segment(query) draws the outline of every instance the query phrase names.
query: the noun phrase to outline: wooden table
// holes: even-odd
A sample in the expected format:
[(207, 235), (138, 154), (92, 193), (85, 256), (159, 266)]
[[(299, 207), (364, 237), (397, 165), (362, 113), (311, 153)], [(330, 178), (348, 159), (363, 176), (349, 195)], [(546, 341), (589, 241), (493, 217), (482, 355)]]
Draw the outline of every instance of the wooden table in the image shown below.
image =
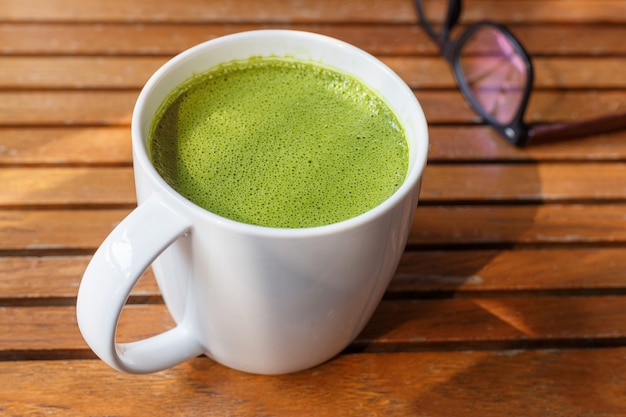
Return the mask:
[[(458, 92), (448, 67), (418, 24), (411, 0), (362, 1), (194, 0), (163, 1), (1, 0), (0, 19), (0, 415), (152, 416), (194, 415), (307, 416), (626, 416), (626, 131), (520, 150), (509, 146), (477, 118)], [(77, 288), (87, 261), (106, 235), (135, 205), (131, 163), (129, 120), (138, 91), (153, 71), (175, 54), (199, 42), (228, 33), (266, 27), (303, 29), (338, 37), (375, 54), (397, 71), (415, 90), (429, 120), (432, 144), (421, 198), (406, 253), (382, 304), (365, 330), (341, 356), (314, 369), (292, 375), (268, 377), (237, 373), (202, 356), (164, 372), (143, 376), (121, 375), (93, 356), (77, 330), (74, 305)], [(622, 0), (467, 0), (461, 22), (491, 19), (508, 24), (535, 58), (536, 81), (527, 119), (532, 122), (575, 120), (626, 110), (626, 3)], [(124, 340), (151, 335), (173, 325), (149, 273), (136, 288), (123, 315), (119, 337)]]

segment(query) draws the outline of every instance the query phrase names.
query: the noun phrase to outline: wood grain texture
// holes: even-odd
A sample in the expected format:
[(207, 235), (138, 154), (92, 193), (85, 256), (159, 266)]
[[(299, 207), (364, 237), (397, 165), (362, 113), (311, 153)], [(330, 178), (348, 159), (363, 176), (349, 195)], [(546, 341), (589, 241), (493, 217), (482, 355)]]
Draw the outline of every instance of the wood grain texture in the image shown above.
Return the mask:
[(132, 168), (100, 168), (60, 167), (58, 168), (20, 168), (16, 169), (8, 168), (0, 170), (0, 183), (4, 184), (4, 189), (0, 197), (0, 206), (11, 206), (15, 207), (36, 206), (48, 207), (53, 206), (136, 206)]
[(155, 57), (12, 57), (0, 57), (0, 66), (4, 69), (0, 74), (0, 88), (23, 89), (140, 89), (148, 79), (167, 59)]
[(0, 211), (0, 251), (28, 251), (52, 254), (60, 252), (75, 251), (92, 253), (110, 232), (130, 211), (126, 209), (92, 210), (57, 210), (15, 210)]
[[(43, 304), (52, 305), (65, 305), (74, 303), (82, 276), (92, 256), (78, 256), (13, 257), (9, 256), (0, 257), (0, 305), (6, 304), (31, 305)], [(131, 301), (136, 303), (147, 300), (155, 301), (161, 297), (151, 270), (148, 270), (145, 275), (138, 282), (132, 292)]]
[[(180, 25), (165, 22), (151, 25), (127, 23), (89, 24), (74, 22), (70, 26), (59, 23), (8, 23), (0, 23), (0, 51), (4, 54), (48, 56), (55, 55), (68, 55), (143, 56), (148, 55), (171, 56), (197, 44), (216, 37), (243, 31), (265, 28), (280, 28), (310, 31), (324, 34), (346, 41), (377, 55), (438, 55), (438, 49), (421, 27), (415, 24), (354, 24), (346, 25), (285, 23), (281, 24), (225, 23), (221, 24), (209, 23)], [(511, 24), (510, 28), (532, 55), (577, 56), (620, 56), (626, 52), (626, 46), (622, 40), (626, 37), (626, 27), (619, 25), (573, 23), (565, 25), (554, 24), (546, 25), (523, 25)], [(484, 13), (483, 19), (491, 18), (490, 14)]]
[(82, 126), (105, 125), (129, 125), (134, 105), (139, 92), (115, 91), (81, 91), (0, 91), (0, 125), (13, 126), (60, 126), (75, 125)]
[[(484, 250), (422, 250), (405, 252), (385, 297), (395, 299), (458, 297), (482, 296), (486, 297), (505, 296), (554, 295), (625, 294), (626, 282), (623, 277), (626, 266), (626, 248), (582, 248), (576, 249)], [(91, 256), (86, 256), (0, 257), (0, 304), (22, 305), (61, 304), (73, 303), (82, 276)], [(142, 300), (157, 300), (160, 294), (150, 270), (139, 281), (132, 293), (133, 303)]]
[[(305, 3), (294, 0), (284, 1), (274, 0), (262, 2), (247, 0), (234, 3), (191, 0), (180, 2), (137, 0), (130, 2), (118, 0), (105, 3), (91, 2), (84, 4), (78, 0), (32, 0), (26, 3), (15, 0), (7, 0), (8, 6), (2, 17), (8, 21), (24, 21), (63, 22), (67, 21), (98, 22), (173, 22), (187, 23), (194, 22), (312, 22), (388, 22), (393, 23), (416, 22), (417, 18), (412, 3), (404, 0), (389, 0), (383, 3), (365, 3), (355, 0), (347, 0), (339, 4), (332, 0), (321, 0)], [(552, 0), (519, 2), (514, 0), (495, 1), (491, 0), (470, 0), (465, 3), (464, 21), (469, 22), (482, 19), (486, 13), (495, 20), (509, 22), (554, 22), (619, 22), (624, 20), (626, 7), (622, 2), (614, 0), (571, 0), (567, 2)]]
[[(626, 202), (626, 165), (622, 163), (605, 163), (584, 164), (562, 163), (503, 165), (498, 164), (430, 165), (425, 169), (421, 200), (423, 204), (438, 204), (456, 202), (474, 203), (497, 202), (529, 203), (594, 201), (599, 202)], [(0, 169), (0, 183), (4, 184), (4, 190), (0, 197), (0, 207), (57, 207), (61, 206), (82, 207), (130, 207), (136, 204), (132, 168), (126, 167), (115, 168), (105, 167), (22, 167)]]
[(409, 240), (410, 245), (440, 246), (445, 245), (494, 245), (506, 247), (520, 245), (622, 244), (626, 238), (626, 218), (624, 214), (624, 205), (565, 204), (561, 205), (529, 206), (525, 205), (487, 206), (461, 206), (439, 207), (421, 206), (417, 209)]
[[(16, 128), (0, 127), (0, 166), (131, 166), (131, 148), (130, 129), (126, 126), (100, 127), (22, 127)], [(574, 139), (521, 149), (512, 146), (501, 139), (491, 128), (484, 126), (467, 127), (431, 126), (429, 130), (430, 141), (429, 162), (504, 162), (567, 161), (571, 162), (592, 161), (626, 161), (626, 132), (621, 132), (585, 138)]]
[[(72, 56), (54, 57), (25, 57), (5, 56), (0, 58), (0, 66), (3, 70), (0, 74), (0, 88), (27, 89), (140, 89), (157, 69), (166, 62), (169, 57), (126, 57), (122, 56), (100, 57), (76, 57)], [(562, 58), (549, 58), (539, 57), (533, 60), (536, 71), (534, 87), (538, 89), (569, 89), (588, 88), (615, 89), (626, 88), (626, 76), (622, 70), (626, 63), (626, 58), (618, 57), (608, 57), (596, 58), (591, 61), (587, 58), (574, 57)], [(398, 74), (413, 89), (455, 89), (457, 85), (448, 63), (440, 57), (390, 56), (382, 57), (382, 61)]]
[[(431, 55), (437, 55), (436, 47), (420, 27), (414, 24), (407, 25), (369, 24), (334, 25), (322, 24), (263, 24), (239, 23), (213, 24), (209, 23), (180, 25), (164, 22), (157, 25), (108, 23), (104, 25), (100, 24), (83, 24), (75, 22), (70, 26), (52, 23), (0, 23), (0, 51), (7, 54), (20, 54), (45, 56), (70, 54), (74, 56), (94, 54), (110, 56), (115, 55), (143, 56), (148, 55), (171, 56), (197, 44), (216, 37), (238, 32), (267, 28), (295, 29), (325, 34), (354, 44), (370, 52), (384, 55), (395, 54), (427, 53)], [(617, 36), (621, 34), (618, 29), (612, 36)], [(615, 49), (619, 48), (619, 44), (615, 43)]]
[[(458, 297), (491, 297), (502, 296), (557, 295), (622, 294), (626, 293), (626, 281), (622, 278), (626, 267), (626, 248), (582, 248), (576, 249), (484, 250), (422, 250), (405, 252), (385, 297), (395, 299)], [(86, 256), (0, 257), (0, 304), (22, 305), (61, 304), (72, 303), (75, 298), (81, 278), (91, 256)], [(150, 269), (138, 282), (132, 293), (133, 302), (140, 300), (157, 300), (160, 295)]]
[(421, 200), (428, 203), (482, 201), (495, 203), (499, 201), (520, 202), (555, 202), (572, 200), (605, 201), (626, 200), (626, 165), (622, 164), (595, 163), (585, 164), (548, 163), (533, 165), (466, 164), (460, 165), (430, 165), (424, 173), (424, 183), (421, 194)]
[[(348, 349), (349, 352), (422, 351), (427, 350), (514, 349), (545, 347), (591, 347), (623, 344), (626, 338), (626, 312), (623, 307), (626, 296), (590, 296), (581, 298), (565, 296), (521, 297), (400, 300), (383, 300), (365, 328)], [(0, 328), (4, 335), (0, 343), (0, 359), (6, 359), (6, 352), (19, 353), (24, 357), (37, 358), (55, 357), (55, 351), (69, 359), (76, 355), (84, 356), (88, 349), (78, 330), (75, 307), (71, 306), (10, 306), (0, 308), (3, 318)], [(175, 325), (164, 304), (132, 304), (125, 307), (118, 327), (117, 338), (119, 342), (131, 342), (155, 335)]]
[(70, 167), (79, 165), (102, 166), (117, 166), (121, 165), (130, 166), (131, 162), (131, 141), (130, 130), (128, 126), (120, 127), (36, 127), (0, 128), (0, 166), (49, 166)]
[[(133, 108), (139, 91), (78, 91), (0, 91), (0, 126), (37, 126), (66, 125), (89, 126), (125, 125), (130, 123)], [(608, 114), (626, 111), (626, 101), (623, 92), (615, 90), (603, 91), (537, 91), (531, 98), (527, 115), (527, 122), (555, 122), (598, 117)], [(415, 93), (430, 123), (434, 124), (453, 123), (477, 123), (481, 121), (480, 117), (472, 111), (460, 92), (445, 90), (441, 91), (421, 90)]]
[(447, 126), (430, 126), (429, 130), (430, 142), (429, 161), (470, 162), (488, 162), (497, 161), (520, 162), (549, 161), (626, 161), (626, 132), (622, 131), (582, 138), (565, 140), (521, 149), (513, 146), (506, 142), (492, 129), (486, 126), (459, 127)]
[[(417, 208), (409, 240), (410, 245), (426, 246), (459, 245), (494, 245), (506, 247), (518, 245), (611, 244), (626, 244), (626, 219), (624, 215), (624, 206), (620, 204), (563, 204), (540, 206), (421, 206)], [(0, 210), (0, 251), (8, 252), (19, 251), (31, 251), (55, 254), (64, 251), (94, 251), (109, 233), (131, 210), (125, 209), (107, 209), (95, 210), (78, 209), (74, 210)]]
[[(466, 352), (423, 352), (418, 355), (406, 353), (366, 354), (344, 355), (324, 365), (297, 374), (273, 377), (249, 375), (227, 369), (206, 358), (200, 358), (163, 372), (145, 376), (122, 375), (95, 360), (8, 362), (0, 363), (1, 402), (5, 413), (12, 415), (59, 413), (72, 416), (77, 415), (155, 416), (192, 415), (335, 416), (338, 411), (347, 416), (363, 415), (470, 417), (478, 415), (488, 417), (542, 415), (567, 415), (612, 417), (626, 413), (626, 399), (621, 388), (625, 383), (624, 348), (594, 350), (509, 350)], [(571, 381), (586, 381), (582, 385)]]
[[(626, 131), (520, 149), (509, 145), (479, 119), (459, 92), (448, 65), (418, 22), (411, 0), (364, 2), (355, 0), (181, 1), (4, 0), (0, 6), (0, 364), (0, 414), (12, 416), (38, 415), (97, 416), (245, 415), (264, 416), (404, 416), (437, 417), (626, 416), (626, 187)], [(342, 354), (317, 368), (291, 375), (264, 377), (235, 372), (201, 356), (164, 372), (143, 376), (122, 375), (95, 358), (77, 330), (75, 302), (80, 280), (92, 254), (105, 237), (135, 206), (129, 121), (139, 90), (151, 74), (170, 57), (198, 43), (227, 34), (261, 28), (285, 28), (312, 31), (345, 40), (381, 58), (413, 88), (428, 117), (430, 139), (429, 160), (409, 242), (383, 300), (365, 329)], [(525, 119), (529, 123), (575, 121), (625, 110), (626, 2), (618, 0), (466, 0), (455, 36), (468, 24), (487, 19), (506, 23), (533, 57), (535, 71), (534, 89)], [(127, 342), (152, 335), (173, 326), (150, 269), (133, 290), (120, 322), (119, 339)]]
[(504, 250), (448, 250), (432, 251), (422, 250), (405, 252), (394, 277), (387, 292), (387, 297), (442, 297), (509, 296), (533, 294), (622, 294), (626, 286), (624, 275), (626, 268), (626, 248), (591, 248)]

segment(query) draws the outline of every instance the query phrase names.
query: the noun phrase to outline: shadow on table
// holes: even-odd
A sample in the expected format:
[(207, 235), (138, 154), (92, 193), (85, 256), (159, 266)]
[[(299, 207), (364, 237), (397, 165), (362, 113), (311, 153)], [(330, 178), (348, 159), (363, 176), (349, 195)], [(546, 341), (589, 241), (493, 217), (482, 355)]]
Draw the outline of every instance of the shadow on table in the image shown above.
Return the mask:
[(480, 328), (475, 321), (484, 321), (485, 325), (502, 320), (496, 313), (466, 299), (473, 297), (478, 297), (512, 287), (510, 281), (499, 286), (497, 275), (482, 276), (482, 272), (503, 252), (509, 252), (515, 248), (540, 241), (539, 231), (534, 226), (541, 196), (540, 181), (537, 171), (530, 164), (525, 180), (531, 176), (534, 184), (533, 197), (522, 196), (518, 201), (455, 205), (429, 205), (418, 207), (408, 246), (383, 300), (366, 327), (344, 353), (429, 350), (434, 349), (460, 349), (473, 348), (476, 340), (480, 340), (484, 335), (472, 335), (471, 330)]

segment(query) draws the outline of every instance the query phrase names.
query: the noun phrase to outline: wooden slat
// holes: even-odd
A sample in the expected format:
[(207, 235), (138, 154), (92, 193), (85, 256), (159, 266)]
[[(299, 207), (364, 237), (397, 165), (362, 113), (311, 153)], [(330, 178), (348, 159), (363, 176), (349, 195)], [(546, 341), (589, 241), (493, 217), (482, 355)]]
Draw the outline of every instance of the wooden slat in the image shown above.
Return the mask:
[(130, 126), (121, 127), (106, 127), (90, 128), (86, 127), (14, 128), (0, 128), (0, 165), (53, 165), (62, 166), (85, 165), (124, 165), (129, 166), (131, 162), (131, 147)]
[(570, 244), (611, 244), (624, 243), (626, 238), (626, 218), (624, 205), (589, 205), (501, 206), (466, 206), (440, 207), (418, 206), (408, 243), (414, 245), (476, 245), (554, 244), (559, 245)]
[[(68, 301), (73, 301), (76, 297), (80, 281), (90, 259), (90, 256), (73, 256), (59, 257), (54, 256), (50, 257), (0, 257), (0, 296), (3, 300), (0, 304), (9, 302), (24, 305), (33, 304), (40, 300), (50, 300), (49, 303), (57, 302), (62, 303), (64, 298)], [(160, 295), (151, 270), (148, 270), (144, 277), (140, 278), (132, 293), (133, 300), (149, 298), (153, 300), (159, 297)]]
[(600, 297), (533, 297), (418, 300), (398, 300), (381, 302), (365, 329), (355, 340), (351, 349), (362, 349), (366, 351), (420, 350), (439, 347), (471, 349), (479, 347), (519, 348), (559, 343), (563, 346), (593, 345), (596, 338), (598, 343), (623, 343), (626, 335), (626, 312), (623, 308), (626, 297), (608, 296)]
[[(540, 56), (533, 59), (535, 74), (533, 86), (534, 90), (543, 89), (592, 89), (596, 88), (609, 89), (626, 89), (626, 72), (622, 70), (626, 64), (626, 59), (621, 57), (596, 57), (592, 60), (587, 57), (561, 57), (557, 58)], [(449, 63), (440, 57), (422, 57), (391, 56), (393, 57), (382, 57), (383, 61), (402, 77), (408, 85), (417, 90), (434, 88), (453, 89), (457, 88), (457, 84), (453, 77)]]
[(474, 201), (535, 201), (590, 200), (599, 201), (624, 200), (626, 196), (626, 163), (591, 163), (587, 164), (563, 163), (547, 163), (535, 165), (499, 165), (495, 164), (471, 165), (431, 165), (425, 170), (423, 186), (421, 194), (422, 201), (435, 202), (447, 201), (451, 202)]
[(423, 297), (448, 296), (471, 296), (477, 294), (491, 293), (495, 295), (506, 293), (507, 296), (523, 295), (530, 292), (553, 293), (597, 293), (622, 292), (626, 287), (625, 273), (626, 269), (626, 248), (569, 248), (565, 249), (492, 250), (448, 251), (406, 251), (387, 292), (387, 297), (405, 297), (417, 295)]
[(613, 132), (609, 134), (601, 134), (590, 137), (565, 140), (548, 144), (534, 145), (522, 149), (512, 146), (497, 134), (492, 128), (485, 126), (464, 127), (438, 126), (431, 125), (429, 129), (430, 146), (429, 155), (430, 161), (533, 161), (583, 161), (614, 160), (621, 161), (626, 160), (626, 131)]
[[(540, 56), (533, 59), (535, 74), (533, 85), (534, 89), (574, 89), (578, 88), (587, 89), (599, 88), (614, 89), (626, 87), (626, 76), (622, 70), (626, 61), (620, 57), (595, 57), (591, 59), (587, 57), (561, 57), (557, 58)], [(417, 79), (409, 79), (409, 74), (421, 73), (427, 72), (433, 64), (431, 60), (424, 57), (417, 57), (410, 59), (398, 58), (393, 60), (387, 59), (394, 67), (402, 75), (415, 87), (432, 87), (437, 85), (432, 85)], [(472, 58), (467, 58), (468, 65), (471, 65)], [(444, 77), (439, 77), (443, 83)], [(447, 83), (440, 86), (447, 86)], [(433, 75), (437, 72), (433, 71)]]
[[(179, 2), (138, 0), (131, 2), (116, 0), (105, 3), (93, 2), (86, 4), (77, 0), (32, 0), (26, 3), (15, 0), (6, 0), (10, 3), (3, 15), (5, 21), (40, 21), (127, 22), (131, 21), (154, 22), (239, 22), (243, 21), (270, 22), (395, 22), (416, 22), (416, 15), (412, 2), (404, 0), (389, 0), (383, 3), (368, 4), (355, 0), (347, 0), (338, 5), (334, 0), (319, 0), (304, 4), (296, 0), (284, 1), (274, 0), (259, 2), (248, 0), (233, 3), (227, 2), (220, 3), (191, 0), (183, 3)], [(626, 8), (622, 1), (611, 0), (570, 0), (566, 2), (555, 0), (531, 1), (525, 6), (514, 0), (493, 1), (489, 0), (470, 0), (465, 3), (463, 21), (481, 20), (488, 16), (495, 20), (510, 22), (623, 22)]]
[(463, 3), (462, 22), (474, 22), (486, 19), (508, 23), (530, 22), (534, 23), (591, 22), (623, 22), (626, 17), (626, 4), (617, 0), (596, 1), (586, 0), (569, 0), (565, 1), (555, 0), (536, 0), (526, 1), (512, 0), (508, 1), (480, 0), (470, 0)]
[(626, 35), (626, 25), (610, 25), (602, 24), (590, 25), (573, 23), (568, 25), (551, 24), (547, 25), (510, 25), (511, 29), (520, 40), (531, 55), (539, 54), (560, 56), (567, 55), (584, 55), (596, 57), (604, 55), (622, 55), (626, 50), (626, 45), (621, 41)]
[[(388, 291), (388, 296), (395, 297), (401, 295), (417, 293), (421, 296), (444, 294), (457, 294), (482, 292), (527, 291), (553, 292), (564, 291), (606, 291), (612, 289), (624, 289), (626, 284), (621, 274), (626, 268), (626, 252), (622, 249), (608, 249), (497, 251), (418, 251), (405, 253)], [(89, 260), (89, 256), (71, 257), (0, 257), (0, 295), (5, 300), (24, 300), (74, 298), (81, 278)], [(152, 274), (148, 272), (139, 282), (134, 291), (134, 296), (159, 296)], [(576, 263), (571, 262), (572, 257), (577, 259)]]
[(126, 125), (130, 123), (133, 107), (138, 95), (137, 91), (82, 91), (55, 91), (51, 92), (29, 91), (20, 91), (0, 92), (0, 125), (15, 126), (82, 125)]
[(339, 5), (331, 0), (320, 0), (304, 4), (296, 1), (289, 2), (274, 0), (259, 2), (248, 0), (233, 3), (227, 2), (207, 2), (199, 0), (190, 0), (183, 3), (178, 2), (136, 0), (130, 3), (118, 0), (105, 3), (93, 2), (87, 4), (74, 0), (63, 0), (47, 1), (33, 0), (27, 5), (16, 1), (4, 14), (3, 18), (7, 21), (45, 21), (120, 22), (178, 22), (182, 23), (197, 22), (304, 22), (319, 21), (340, 22), (344, 21), (355, 22), (392, 22), (415, 21), (415, 14), (412, 4), (404, 0), (391, 0), (382, 4), (366, 4), (353, 0), (349, 0)]
[[(131, 165), (131, 148), (130, 129), (127, 125), (120, 127), (96, 127), (4, 128), (0, 127), (0, 165), (60, 165), (64, 166), (81, 165)], [(457, 128), (446, 126), (431, 126), (429, 130), (430, 142), (429, 161), (584, 161), (626, 161), (626, 131), (580, 139), (575, 139), (522, 149), (510, 145), (495, 133), (491, 128), (483, 126)]]
[[(580, 294), (617, 292), (622, 293), (626, 288), (624, 273), (626, 269), (626, 248), (585, 248), (580, 249), (492, 250), (454, 251), (408, 251), (403, 255), (398, 269), (387, 291), (387, 298), (432, 297), (470, 297), (476, 295), (527, 295), (531, 293), (554, 294)], [(91, 256), (0, 257), (0, 304), (9, 303), (23, 305), (29, 303), (40, 304), (48, 300), (61, 303), (75, 298), (80, 281)], [(152, 274), (149, 270), (139, 281), (133, 292), (134, 300), (159, 298), (159, 292)]]
[(131, 168), (61, 168), (24, 168), (14, 169), (8, 168), (0, 169), (0, 181), (3, 185), (3, 189), (0, 195), (0, 206), (45, 206), (87, 205), (96, 206), (102, 205), (115, 206), (134, 206), (136, 202), (134, 187), (133, 173)]
[(0, 257), (0, 293), (4, 299), (31, 299), (45, 297), (57, 298), (66, 297), (75, 297), (81, 277), (91, 257), (85, 256), (77, 256), (75, 257)]
[[(79, 331), (76, 316), (76, 308), (72, 306), (61, 306), (47, 307), (29, 306), (25, 307), (0, 307), (3, 319), (0, 323), (0, 329), (5, 333), (13, 333), (14, 337), (4, 338), (0, 342), (0, 358), (6, 361), (2, 352), (20, 352), (23, 356), (29, 353), (42, 357), (55, 351), (66, 352), (67, 357), (71, 359), (72, 351), (86, 351), (88, 348)], [(125, 307), (118, 329), (118, 340), (122, 342), (141, 339), (156, 334), (173, 326), (174, 322), (163, 303), (154, 305), (130, 305)]]
[[(322, 33), (351, 43), (377, 55), (438, 55), (437, 47), (421, 28), (415, 24), (399, 25), (375, 25), (269, 24), (196, 24), (176, 25), (164, 23), (156, 25), (118, 24), (95, 25), (74, 22), (71, 26), (51, 23), (0, 23), (0, 50), (3, 54), (34, 55), (163, 55), (170, 56), (201, 42), (231, 33), (264, 28), (285, 28)], [(623, 41), (626, 36), (626, 27), (621, 25), (583, 24), (564, 25), (511, 25), (512, 30), (531, 54), (570, 55), (623, 55), (626, 51), (626, 46)]]
[(69, 54), (76, 55), (94, 54), (103, 55), (174, 55), (194, 45), (216, 37), (238, 32), (267, 28), (295, 29), (325, 34), (354, 44), (372, 53), (383, 54), (392, 54), (427, 53), (433, 55), (437, 54), (437, 47), (418, 25), (369, 25), (357, 24), (353, 25), (287, 24), (193, 24), (178, 25), (165, 23), (155, 25), (119, 24), (98, 25), (74, 23), (70, 26), (58, 24), (42, 23), (25, 23), (21, 24), (3, 23), (0, 27), (0, 52), (7, 54), (24, 54), (47, 55)]
[(84, 251), (93, 252), (116, 225), (128, 214), (130, 210), (120, 209), (113, 210), (40, 210), (0, 211), (0, 250), (11, 251), (15, 250), (20, 251), (26, 250), (35, 252), (44, 251)]
[(306, 415), (333, 416), (339, 409), (344, 416), (384, 415), (399, 416), (417, 415), (475, 417), (477, 412), (484, 417), (545, 415), (611, 417), (626, 414), (626, 400), (620, 388), (626, 383), (626, 348), (595, 350), (550, 350), (475, 352), (436, 352), (345, 355), (313, 369), (287, 376), (257, 376), (230, 370), (206, 358), (198, 358), (164, 372), (144, 376), (119, 374), (97, 360), (9, 362), (0, 362), (0, 400), (6, 414), (129, 415), (169, 416), (176, 415), (256, 415), (283, 416)]
[(166, 58), (156, 57), (30, 57), (0, 57), (0, 66), (3, 70), (0, 74), (0, 88), (7, 89), (82, 89), (140, 89), (152, 74), (165, 62)]
[[(125, 125), (129, 123), (138, 91), (79, 91), (8, 91), (0, 92), (0, 126), (97, 125)], [(528, 122), (548, 122), (598, 117), (617, 112), (626, 112), (626, 100), (623, 91), (538, 91), (532, 96), (527, 114)], [(470, 109), (459, 91), (428, 91), (417, 90), (416, 95), (421, 103), (428, 121), (435, 124), (446, 123), (463, 123), (480, 122), (480, 117)]]
[[(610, 114), (626, 112), (626, 96), (622, 90), (600, 91), (564, 91), (560, 92), (544, 91), (535, 91), (531, 96), (525, 119), (529, 123), (537, 123), (567, 121), (577, 121), (601, 117)], [(437, 121), (440, 115), (433, 115)]]
[[(563, 163), (544, 163), (546, 164), (501, 165), (497, 164), (431, 165), (426, 167), (421, 195), (421, 201), (430, 203), (453, 202), (486, 202), (493, 201), (516, 202), (611, 201), (626, 201), (626, 163), (591, 163), (585, 164)], [(0, 181), (4, 186), (0, 198), (0, 207), (43, 206), (119, 206), (136, 204), (132, 167), (106, 168), (59, 167), (55, 168), (0, 168)]]
[[(597, 244), (626, 244), (626, 218), (623, 204), (607, 204), (565, 205), (480, 206), (418, 206), (409, 241), (409, 245), (502, 245), (506, 246), (518, 244), (530, 245)], [(130, 210), (120, 209), (105, 209), (101, 210), (0, 210), (0, 251), (33, 251), (37, 252), (94, 251), (117, 223), (128, 214)]]
[[(500, 251), (422, 251), (408, 252), (403, 256), (398, 270), (388, 290), (388, 297), (407, 297), (416, 293), (419, 297), (458, 296), (468, 296), (474, 293), (490, 293), (515, 292), (521, 294), (532, 292), (551, 293), (573, 292), (592, 293), (622, 290), (626, 287), (623, 277), (624, 263), (624, 249), (596, 249)], [(58, 257), (28, 258), (8, 257), (0, 258), (0, 286), (2, 297), (7, 302), (15, 302), (49, 298), (56, 299), (73, 299), (89, 258), (85, 257)], [(149, 271), (139, 282), (133, 297), (158, 297), (159, 292)]]
[[(0, 88), (49, 89), (77, 89), (81, 88), (98, 89), (140, 89), (151, 75), (166, 61), (168, 57), (0, 57)], [(546, 58), (540, 57), (534, 60), (536, 71), (534, 88), (598, 88), (611, 89), (626, 88), (626, 72), (622, 71), (626, 63), (626, 58), (616, 57), (596, 58), (592, 60), (577, 57), (569, 58)], [(432, 88), (441, 88), (454, 89), (456, 85), (449, 64), (440, 57), (406, 57), (385, 57), (381, 59), (403, 78), (414, 89)]]
[[(623, 343), (626, 338), (626, 311), (623, 307), (626, 300), (626, 296), (550, 297), (519, 297), (494, 298), (399, 300), (383, 300), (361, 334), (353, 342), (348, 351), (412, 351), (438, 348), (477, 349), (527, 348), (561, 344), (568, 347), (615, 344)], [(86, 351), (87, 347), (77, 327), (75, 306), (10, 306), (0, 308), (3, 319), (0, 325), (3, 337), (0, 341), (0, 359), (4, 356), (2, 352), (19, 352), (25, 359), (30, 355), (40, 355), (45, 359), (45, 352), (62, 351), (71, 357), (73, 352)], [(174, 323), (165, 305), (161, 304), (126, 305), (120, 321), (117, 337), (120, 342), (133, 341), (157, 334), (172, 327)]]

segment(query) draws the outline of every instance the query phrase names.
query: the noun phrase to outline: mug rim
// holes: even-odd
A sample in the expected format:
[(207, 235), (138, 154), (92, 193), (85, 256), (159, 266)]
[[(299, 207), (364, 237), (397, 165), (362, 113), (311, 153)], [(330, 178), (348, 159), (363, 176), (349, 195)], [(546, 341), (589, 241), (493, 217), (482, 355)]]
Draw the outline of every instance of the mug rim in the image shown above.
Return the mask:
[[(131, 122), (131, 135), (133, 162), (146, 171), (151, 181), (157, 184), (162, 192), (198, 216), (250, 234), (269, 235), (276, 237), (299, 237), (330, 234), (357, 227), (381, 216), (419, 187), (427, 160), (429, 138), (427, 124), (421, 105), (408, 85), (392, 70), (380, 60), (362, 49), (339, 39), (316, 33), (289, 29), (261, 29), (234, 33), (211, 39), (191, 47), (171, 58), (153, 73), (143, 87), (134, 106)], [(414, 97), (409, 100), (415, 111), (411, 114), (415, 121), (414, 130), (417, 137), (413, 140), (407, 139), (409, 147), (409, 168), (402, 184), (393, 194), (376, 206), (360, 214), (338, 222), (318, 226), (298, 228), (284, 228), (258, 225), (241, 222), (214, 213), (194, 203), (179, 193), (164, 180), (154, 167), (148, 154), (147, 145), (148, 138), (144, 136), (142, 122), (149, 96), (160, 83), (165, 75), (199, 53), (206, 53), (205, 49), (218, 47), (223, 44), (251, 38), (264, 37), (278, 39), (288, 37), (323, 43), (336, 48), (346, 49), (348, 53), (354, 53), (378, 67), (400, 87), (404, 90), (402, 94), (410, 94)], [(376, 92), (396, 114), (406, 134), (407, 127), (385, 97), (367, 82), (345, 70), (337, 68), (331, 64), (321, 63), (333, 69), (345, 72), (357, 78)], [(150, 117), (150, 124), (154, 117), (153, 113)], [(174, 86), (168, 93), (173, 91)]]

